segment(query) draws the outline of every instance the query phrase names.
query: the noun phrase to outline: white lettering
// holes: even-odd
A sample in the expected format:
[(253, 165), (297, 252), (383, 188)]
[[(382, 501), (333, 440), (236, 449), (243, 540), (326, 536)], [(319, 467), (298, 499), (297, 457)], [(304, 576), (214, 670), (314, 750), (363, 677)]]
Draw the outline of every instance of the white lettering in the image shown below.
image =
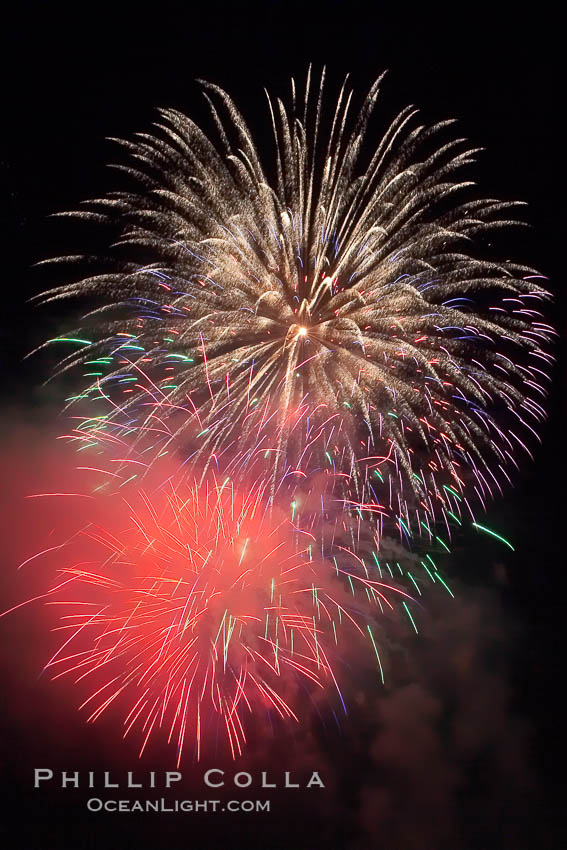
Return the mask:
[(286, 772), (285, 775), (285, 788), (300, 788), (299, 784), (291, 783), (290, 780), (290, 772)]
[(217, 783), (210, 781), (211, 774), (219, 774), (224, 777), (224, 771), (219, 769), (211, 769), (206, 772), (204, 776), (204, 780), (205, 784), (209, 787), (220, 787), (224, 785), (224, 781), (222, 780)]
[(182, 774), (177, 771), (167, 771), (166, 774), (166, 787), (170, 789), (172, 782), (179, 782), (182, 778)]
[(275, 783), (268, 783), (267, 778), (267, 774), (266, 772), (262, 772), (262, 788), (275, 788), (277, 787)]
[(144, 786), (140, 783), (134, 783), (133, 780), (133, 772), (129, 771), (128, 774), (128, 787), (131, 788), (141, 788)]
[(325, 786), (318, 773), (319, 772), (313, 772), (311, 778), (307, 784), (306, 788), (310, 788), (314, 785), (323, 789)]
[(34, 769), (34, 788), (38, 788), (41, 781), (50, 780), (53, 778), (53, 771), (49, 769)]
[[(252, 782), (252, 778), (251, 774), (244, 772), (238, 772), (234, 777), (234, 784), (241, 788), (250, 786)], [(240, 780), (240, 777), (244, 777), (243, 781)]]
[(66, 788), (68, 784), (72, 784), (74, 788), (79, 788), (79, 773), (80, 772), (76, 771), (69, 775), (65, 772), (62, 772), (62, 778), (61, 787)]

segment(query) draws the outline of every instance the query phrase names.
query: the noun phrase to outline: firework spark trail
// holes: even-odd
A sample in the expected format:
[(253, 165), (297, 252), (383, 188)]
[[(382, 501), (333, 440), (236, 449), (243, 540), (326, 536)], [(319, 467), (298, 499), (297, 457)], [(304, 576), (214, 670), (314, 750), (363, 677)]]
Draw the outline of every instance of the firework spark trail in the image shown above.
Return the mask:
[(356, 117), (345, 81), (329, 128), (321, 108), (324, 77), (315, 87), (309, 72), (304, 97), (297, 96), (293, 80), (291, 110), (269, 100), (276, 151), (276, 185), (271, 187), (247, 125), (227, 94), (214, 85), (204, 84), (219, 136), (217, 146), (188, 118), (173, 110), (162, 110), (155, 134), (140, 134), (135, 142), (122, 142), (134, 164), (121, 167), (141, 188), (88, 203), (78, 217), (119, 227), (121, 259), (113, 260), (111, 270), (49, 291), (43, 301), (82, 297), (96, 302), (79, 329), (55, 342), (73, 348), (60, 367), (86, 366), (87, 386), (69, 402), (104, 400), (109, 407), (100, 417), (84, 417), (83, 434), (96, 444), (103, 429), (119, 438), (143, 440), (146, 464), (166, 452), (178, 452), (203, 469), (221, 460), (231, 476), (248, 476), (260, 468), (271, 481), (269, 499), (294, 483), (289, 473), (325, 471), (330, 480), (328, 491), (358, 504), (384, 503), (403, 538), (470, 509), (469, 493), (484, 505), (509, 477), (507, 470), (517, 451), (529, 451), (524, 435), (545, 415), (541, 404), (550, 356), (544, 348), (552, 332), (536, 306), (547, 295), (535, 270), (513, 263), (476, 259), (473, 239), (514, 223), (509, 202), (459, 199), (470, 184), (457, 176), (475, 155), (463, 139), (446, 138), (448, 120), (429, 128), (416, 124), (416, 111), (409, 106), (391, 123), (366, 166), (360, 164), (365, 135), (382, 77), (371, 88)]
[(387, 657), (382, 638), (384, 617), (396, 616), (398, 608), (412, 625), (419, 585), (433, 578), (422, 571), (418, 582), (398, 565), (397, 575), (375, 557), (371, 565), (344, 545), (335, 544), (330, 564), (316, 554), (313, 535), (297, 526), (290, 517), (267, 511), (266, 482), (260, 481), (241, 491), (227, 477), (222, 481), (209, 472), (201, 481), (174, 483), (172, 476), (154, 492), (132, 486), (119, 493), (94, 497), (112, 519), (102, 524), (94, 518), (84, 528), (36, 556), (56, 552), (58, 568), (51, 587), (39, 597), (58, 614), (55, 630), (63, 634), (62, 644), (45, 666), (55, 679), (69, 676), (85, 696), (80, 706), (92, 722), (108, 710), (121, 712), (125, 735), (137, 734), (141, 740), (140, 756), (158, 733), (176, 746), (178, 765), (189, 746), (197, 760), (219, 728), (223, 731), (233, 759), (244, 751), (248, 719), (269, 713), (282, 722), (298, 721), (321, 691), (347, 709), (340, 690), (346, 671), (344, 659), (360, 649), (383, 683)]

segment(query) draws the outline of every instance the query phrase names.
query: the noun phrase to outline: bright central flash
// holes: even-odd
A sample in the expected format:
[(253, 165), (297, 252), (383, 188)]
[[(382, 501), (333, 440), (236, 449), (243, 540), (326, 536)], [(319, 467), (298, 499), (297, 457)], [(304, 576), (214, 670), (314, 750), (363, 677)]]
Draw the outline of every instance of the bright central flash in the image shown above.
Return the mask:
[(298, 331), (298, 336), (303, 336), (307, 335), (307, 329), (304, 327), (300, 327)]

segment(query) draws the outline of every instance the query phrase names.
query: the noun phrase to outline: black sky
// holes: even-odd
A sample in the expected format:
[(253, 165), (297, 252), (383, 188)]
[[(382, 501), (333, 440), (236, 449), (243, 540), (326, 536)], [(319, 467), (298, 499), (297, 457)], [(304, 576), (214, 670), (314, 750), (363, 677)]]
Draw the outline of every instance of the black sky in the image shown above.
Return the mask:
[[(105, 167), (118, 153), (106, 139), (149, 130), (157, 107), (175, 107), (206, 124), (206, 107), (196, 79), (203, 78), (226, 88), (247, 118), (260, 147), (269, 155), (271, 142), (264, 90), (287, 97), (290, 76), (303, 80), (309, 63), (328, 66), (330, 99), (347, 72), (360, 93), (386, 68), (389, 72), (375, 123), (376, 133), (407, 103), (416, 103), (427, 123), (456, 116), (461, 133), (486, 150), (473, 173), (487, 196), (528, 201), (524, 216), (532, 228), (502, 240), (505, 255), (541, 269), (558, 299), (551, 315), (563, 335), (565, 308), (559, 259), (565, 238), (558, 225), (564, 207), (560, 195), (556, 90), (559, 67), (556, 34), (559, 24), (540, 3), (523, 12), (517, 4), (422, 4), (418, 7), (380, 2), (337, 2), (191, 3), (172, 3), (13, 4), (4, 14), (2, 176), (5, 184), (3, 216), (3, 319), (0, 335), (5, 426), (21, 420), (33, 421), (57, 399), (56, 389), (46, 393), (39, 388), (47, 364), (21, 358), (56, 326), (56, 318), (25, 303), (54, 280), (53, 273), (31, 268), (40, 259), (84, 248), (85, 231), (47, 218), (50, 213), (72, 208), (81, 200), (115, 188), (116, 174)], [(534, 825), (512, 839), (498, 832), (495, 812), (479, 810), (473, 839), (463, 821), (455, 849), (560, 847), (561, 768), (555, 762), (561, 687), (565, 579), (564, 574), (563, 501), (564, 374), (561, 361), (554, 374), (549, 418), (533, 463), (522, 465), (515, 490), (489, 508), (489, 523), (515, 542), (514, 556), (475, 535), (460, 543), (458, 570), (463, 589), (483, 587), (497, 599), (510, 633), (508, 680), (511, 712), (525, 719), (528, 731), (524, 749), (536, 790), (507, 802), (509, 818)], [(209, 845), (201, 828), (192, 834), (147, 834), (140, 824), (113, 834), (113, 825), (95, 827), (70, 813), (69, 806), (39, 806), (30, 791), (28, 775), (36, 759), (32, 715), (16, 723), (12, 694), (22, 679), (8, 665), (2, 728), (7, 771), (2, 780), (12, 802), (3, 823), (25, 823), (24, 838), (8, 838), (4, 846), (32, 850), (43, 848), (123, 847), (130, 838), (140, 847), (171, 849), (213, 846), (256, 846), (253, 839), (217, 832)], [(298, 808), (306, 822), (305, 840), (281, 841), (287, 826), (281, 816), (265, 828), (259, 847), (315, 848), (370, 847), (383, 850), (378, 837), (364, 845), (346, 829), (317, 843), (319, 811), (311, 813)], [(349, 753), (332, 752), (338, 778), (348, 774)], [(37, 698), (31, 685), (26, 685), (30, 700)]]

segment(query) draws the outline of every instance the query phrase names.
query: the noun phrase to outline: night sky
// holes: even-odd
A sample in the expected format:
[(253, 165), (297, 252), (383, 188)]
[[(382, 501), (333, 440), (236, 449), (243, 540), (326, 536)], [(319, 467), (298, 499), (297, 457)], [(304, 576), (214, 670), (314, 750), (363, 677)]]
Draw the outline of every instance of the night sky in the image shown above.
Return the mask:
[[(273, 149), (264, 89), (287, 98), (290, 76), (303, 81), (309, 64), (328, 67), (327, 95), (331, 104), (346, 72), (360, 95), (382, 71), (389, 71), (370, 131), (377, 135), (406, 103), (417, 104), (426, 123), (457, 117), (459, 133), (485, 149), (471, 173), (485, 196), (527, 201), (522, 215), (531, 227), (495, 238), (499, 256), (532, 265), (548, 276), (557, 300), (548, 313), (563, 335), (565, 308), (558, 258), (565, 239), (556, 223), (563, 210), (559, 199), (553, 32), (559, 25), (535, 5), (527, 18), (511, 7), (422, 4), (418, 10), (378, 2), (266, 2), (262, 4), (203, 3), (105, 4), (14, 4), (4, 21), (3, 74), (3, 319), (0, 329), (4, 452), (2, 592), (11, 605), (27, 590), (13, 578), (25, 525), (22, 495), (44, 473), (64, 392), (55, 383), (42, 387), (52, 365), (45, 356), (22, 361), (27, 351), (66, 326), (67, 312), (30, 306), (28, 298), (60, 280), (55, 270), (32, 268), (40, 259), (99, 248), (98, 236), (87, 227), (47, 217), (116, 188), (118, 175), (106, 166), (121, 157), (108, 139), (150, 130), (156, 107), (176, 107), (210, 130), (211, 124), (197, 78), (226, 88), (245, 116), (266, 162)], [(453, 603), (432, 599), (427, 637), (400, 645), (401, 672), (393, 690), (383, 697), (366, 681), (343, 729), (330, 732), (326, 718), (319, 718), (297, 738), (253, 742), (249, 770), (320, 770), (329, 785), (324, 791), (275, 793), (272, 813), (248, 816), (92, 815), (84, 807), (86, 792), (33, 792), (34, 767), (123, 771), (137, 767), (134, 747), (119, 752), (110, 727), (88, 727), (55, 687), (38, 676), (48, 639), (39, 606), (0, 620), (0, 731), (4, 848), (75, 850), (132, 847), (172, 850), (230, 847), (349, 850), (515, 850), (562, 847), (562, 776), (558, 750), (565, 590), (563, 516), (564, 371), (559, 344), (549, 409), (533, 464), (523, 460), (512, 491), (488, 506), (487, 524), (514, 542), (515, 553), (478, 534), (463, 532), (446, 564), (458, 597)], [(191, 797), (212, 797), (198, 783), (199, 769)], [(145, 769), (160, 769), (161, 755), (156, 751)]]

